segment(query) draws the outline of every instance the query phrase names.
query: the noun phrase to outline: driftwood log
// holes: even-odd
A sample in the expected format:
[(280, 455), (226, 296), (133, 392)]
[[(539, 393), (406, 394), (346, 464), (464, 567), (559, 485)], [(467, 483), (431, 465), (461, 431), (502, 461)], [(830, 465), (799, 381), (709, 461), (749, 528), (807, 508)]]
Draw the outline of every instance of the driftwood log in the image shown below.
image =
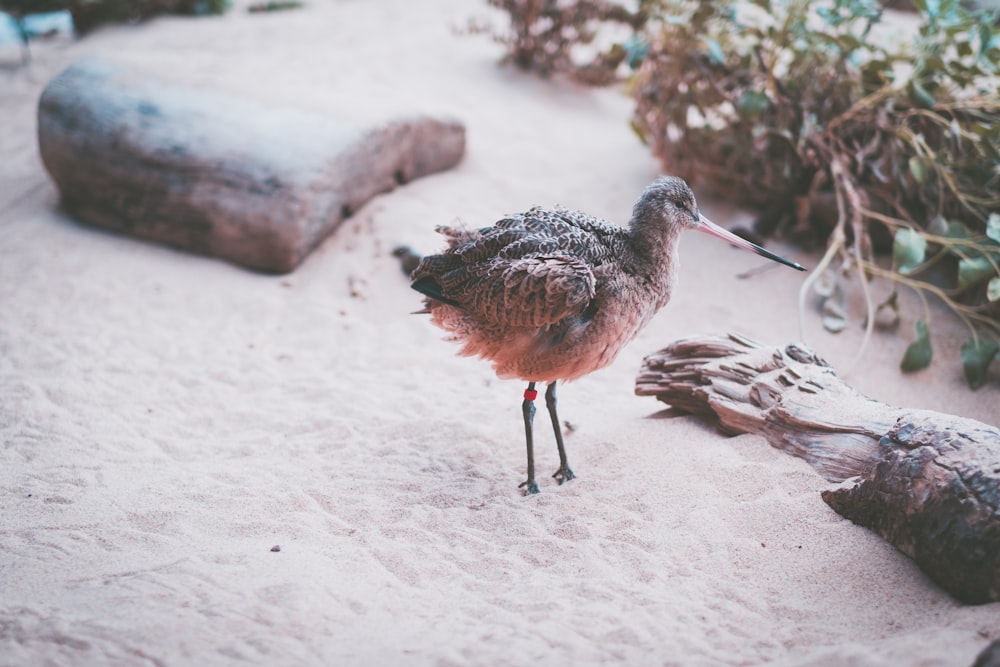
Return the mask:
[(824, 500), (841, 515), (876, 532), (913, 560), (932, 579), (964, 603), (981, 603), (1000, 600), (1000, 430), (985, 423), (932, 411), (900, 408), (874, 401), (845, 384), (825, 362), (803, 346), (764, 347), (738, 335), (683, 339), (647, 357), (636, 380), (636, 394), (653, 396), (679, 410), (712, 419), (726, 434), (755, 433), (763, 435), (772, 445), (809, 462), (824, 477), (837, 485), (821, 494)]
[(116, 61), (91, 57), (77, 62), (57, 76), (41, 94), (38, 111), (38, 136), (42, 161), (59, 188), (64, 208), (80, 220), (153, 241), (225, 259), (263, 272), (289, 272), (330, 232), (372, 197), (416, 178), (452, 167), (462, 158), (465, 146), (465, 128), (453, 119), (422, 116), (398, 119), (363, 129), (300, 110), (267, 107), (244, 99), (172, 85)]

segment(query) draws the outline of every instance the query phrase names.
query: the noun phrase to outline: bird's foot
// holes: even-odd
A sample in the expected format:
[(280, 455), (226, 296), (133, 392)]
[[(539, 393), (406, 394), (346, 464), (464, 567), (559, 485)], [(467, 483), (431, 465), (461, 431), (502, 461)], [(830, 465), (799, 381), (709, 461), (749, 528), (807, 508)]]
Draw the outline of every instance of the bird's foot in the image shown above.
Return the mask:
[(568, 465), (563, 465), (552, 476), (561, 485), (565, 482), (575, 478), (575, 475)]
[(537, 484), (534, 479), (530, 479), (525, 481), (520, 484), (518, 488), (525, 488), (525, 495), (531, 495), (539, 493), (539, 489)]

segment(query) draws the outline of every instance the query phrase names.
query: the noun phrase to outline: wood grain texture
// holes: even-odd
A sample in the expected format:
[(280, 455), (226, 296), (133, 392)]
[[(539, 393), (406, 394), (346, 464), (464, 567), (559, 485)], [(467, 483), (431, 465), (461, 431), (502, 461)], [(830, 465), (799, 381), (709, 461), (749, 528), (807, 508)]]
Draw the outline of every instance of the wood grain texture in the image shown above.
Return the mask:
[(781, 349), (762, 346), (739, 335), (684, 339), (646, 357), (636, 382), (636, 394), (653, 396), (679, 410), (694, 413), (716, 422), (727, 433), (758, 433), (773, 445), (805, 460), (836, 486), (823, 492), (822, 497), (838, 514), (873, 530), (911, 558), (931, 578), (962, 602), (981, 603), (1000, 600), (1000, 430), (982, 422), (927, 410), (909, 410), (874, 401), (845, 384), (825, 362), (800, 344)]

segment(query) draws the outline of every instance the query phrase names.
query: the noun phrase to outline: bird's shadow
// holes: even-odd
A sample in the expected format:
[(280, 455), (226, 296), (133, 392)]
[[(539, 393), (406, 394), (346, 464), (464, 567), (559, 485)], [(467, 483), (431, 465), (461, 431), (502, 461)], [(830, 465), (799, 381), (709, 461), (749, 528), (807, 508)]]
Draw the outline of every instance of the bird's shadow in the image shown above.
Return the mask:
[(736, 434), (728, 433), (720, 426), (719, 422), (710, 415), (700, 414), (670, 406), (648, 415), (643, 418), (651, 420), (659, 420), (674, 419), (686, 417), (690, 418), (691, 424), (707, 433), (711, 433), (720, 434), (728, 437)]
[(691, 416), (691, 413), (679, 409), (669, 405), (668, 407), (646, 416), (645, 419), (672, 419), (687, 416)]

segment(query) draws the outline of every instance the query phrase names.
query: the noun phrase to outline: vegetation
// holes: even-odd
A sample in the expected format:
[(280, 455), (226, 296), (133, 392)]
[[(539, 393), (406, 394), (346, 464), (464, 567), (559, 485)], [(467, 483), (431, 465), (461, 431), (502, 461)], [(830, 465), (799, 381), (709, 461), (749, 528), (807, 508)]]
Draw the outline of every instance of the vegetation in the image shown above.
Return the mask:
[(129, 22), (143, 20), (162, 14), (177, 14), (194, 15), (217, 14), (225, 12), (231, 4), (231, 0), (0, 0), (0, 11), (8, 13), (15, 19), (23, 41), (27, 45), (29, 35), (24, 26), (24, 17), (33, 14), (61, 11), (68, 11), (72, 17), (75, 31), (82, 36), (102, 24), (116, 22)]
[[(856, 284), (866, 303), (866, 343), (877, 320), (885, 326), (898, 326), (897, 288), (915, 289), (925, 307), (901, 366), (905, 372), (925, 367), (932, 359), (928, 294), (941, 299), (967, 326), (971, 335), (959, 352), (969, 386), (980, 387), (1000, 347), (1000, 41), (994, 29), (996, 16), (966, 10), (957, 0), (915, 0), (919, 26), (911, 38), (889, 33), (881, 3), (871, 0), (832, 0), (821, 5), (807, 0), (751, 0), (747, 2), (644, 0), (632, 5), (596, 0), (487, 0), (510, 15), (510, 31), (496, 36), (507, 48), (506, 60), (546, 76), (557, 72), (586, 83), (607, 83), (624, 79), (636, 106), (631, 126), (669, 171), (734, 195), (740, 202), (764, 207), (756, 228), (761, 234), (782, 233), (804, 244), (825, 243), (826, 255), (804, 284), (803, 297), (813, 288), (823, 295), (824, 326), (835, 332), (848, 325), (844, 291)], [(893, 286), (889, 299), (875, 304), (868, 283), (875, 278), (889, 280)]]
[(256, 2), (248, 6), (248, 12), (253, 13), (263, 13), (298, 9), (302, 7), (303, 3), (298, 0), (268, 0), (261, 2)]
[[(503, 61), (547, 77), (555, 73), (567, 74), (579, 82), (594, 85), (606, 85), (617, 80), (619, 66), (629, 58), (629, 49), (615, 42), (606, 50), (593, 52), (585, 63), (574, 57), (580, 46), (590, 45), (601, 29), (611, 25), (627, 26), (636, 35), (647, 21), (647, 14), (643, 11), (632, 11), (621, 5), (601, 0), (577, 0), (573, 2), (559, 2), (555, 0), (488, 0), (489, 4), (507, 12), (510, 17), (510, 32), (493, 35), (496, 41), (504, 45), (506, 52)], [(470, 27), (473, 33), (489, 32), (489, 27), (474, 23)]]
[(224, 13), (228, 8), (231, 0), (70, 0), (67, 4), (73, 18), (75, 31), (80, 34), (84, 34), (105, 23), (138, 21), (145, 20), (157, 15), (168, 14), (201, 15)]

